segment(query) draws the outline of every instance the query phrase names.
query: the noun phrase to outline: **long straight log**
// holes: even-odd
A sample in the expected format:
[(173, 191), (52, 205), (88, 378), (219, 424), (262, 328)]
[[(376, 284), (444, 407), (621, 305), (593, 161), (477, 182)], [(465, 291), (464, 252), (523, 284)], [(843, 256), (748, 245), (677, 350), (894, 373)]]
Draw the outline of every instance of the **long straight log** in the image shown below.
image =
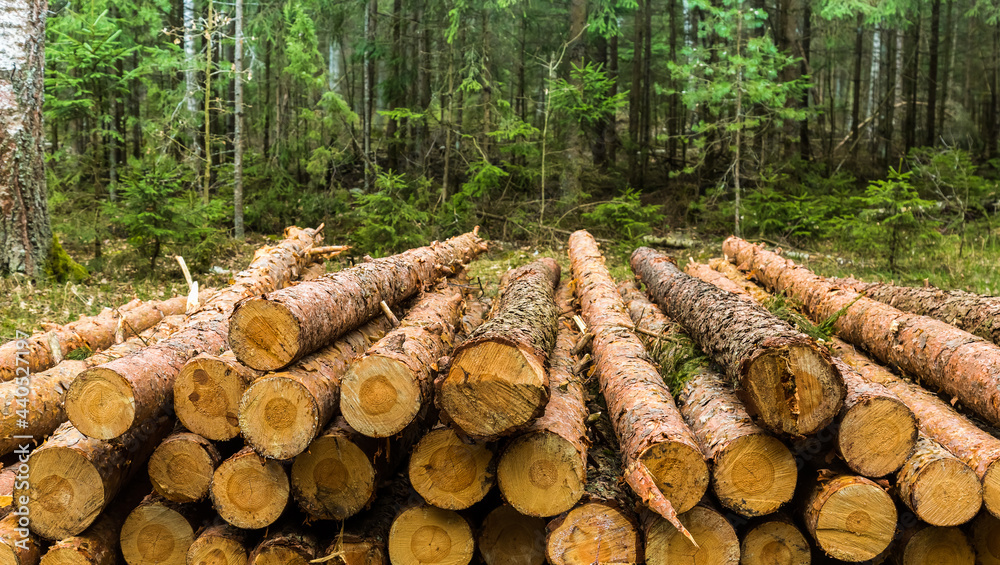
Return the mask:
[(175, 380), (173, 392), (174, 411), (184, 427), (212, 441), (227, 441), (240, 435), (238, 416), (238, 404), (243, 394), (253, 381), (263, 376), (264, 372), (251, 369), (239, 363), (232, 351), (227, 351), (220, 355), (201, 353), (186, 363)]
[(831, 473), (822, 473), (805, 501), (804, 516), (806, 528), (819, 548), (833, 558), (855, 562), (873, 558), (883, 552), (890, 544), (896, 531), (897, 513), (891, 497), (878, 485), (863, 477)]
[(864, 348), (882, 362), (896, 366), (954, 397), (994, 425), (1000, 424), (1000, 347), (969, 333), (929, 317), (909, 314), (829, 282), (806, 269), (738, 238), (730, 237), (724, 244), (724, 252), (743, 269), (748, 270), (769, 289), (792, 296), (802, 302), (808, 315), (814, 319), (825, 320), (839, 314), (834, 326), (837, 333), (847, 341)]
[(814, 433), (831, 422), (841, 408), (846, 391), (842, 377), (832, 361), (828, 352), (813, 340), (752, 302), (681, 272), (669, 257), (649, 248), (639, 248), (631, 255), (631, 268), (643, 280), (654, 300), (666, 314), (681, 325), (704, 351), (718, 363), (736, 386), (750, 411), (755, 413), (764, 427), (777, 433), (793, 435), (806, 435)]
[(378, 314), (383, 301), (392, 306), (411, 296), (443, 275), (449, 274), (484, 251), (487, 245), (473, 232), (386, 258), (373, 260), (291, 288), (249, 298), (237, 304), (229, 323), (229, 346), (242, 363), (257, 370), (275, 370), (283, 368)]
[(982, 486), (973, 470), (949, 452), (936, 441), (921, 433), (914, 452), (899, 471), (896, 482), (900, 498), (921, 520), (936, 526), (955, 526), (969, 522), (979, 511), (982, 504)]
[(549, 397), (548, 359), (556, 340), (557, 313), (553, 297), (560, 278), (560, 267), (553, 259), (545, 258), (506, 273), (502, 279), (499, 297), (494, 304), (487, 321), (455, 348), (447, 375), (438, 383), (437, 402), (442, 411), (442, 417), (470, 437), (490, 441), (522, 429), (542, 414)]
[(237, 274), (233, 284), (217, 293), (198, 311), (189, 316), (183, 328), (166, 340), (135, 353), (87, 370), (72, 383), (66, 394), (66, 411), (70, 420), (83, 434), (100, 439), (111, 439), (119, 436), (172, 404), (173, 385), (177, 375), (190, 358), (200, 352), (223, 353), (228, 335), (230, 314), (239, 300), (278, 288), (287, 283), (296, 271), (309, 262), (309, 250), (321, 241), (321, 236), (315, 229), (286, 228), (285, 239), (276, 246), (259, 249), (248, 269)]
[(630, 485), (644, 502), (655, 504), (657, 513), (676, 520), (674, 513), (689, 510), (701, 499), (708, 487), (709, 472), (696, 437), (684, 421), (654, 364), (650, 361), (643, 344), (634, 333), (631, 319), (607, 269), (596, 242), (587, 231), (577, 231), (569, 239), (569, 252), (583, 319), (594, 334), (592, 348), (595, 360), (595, 368), (613, 426), (620, 443), (623, 466)]

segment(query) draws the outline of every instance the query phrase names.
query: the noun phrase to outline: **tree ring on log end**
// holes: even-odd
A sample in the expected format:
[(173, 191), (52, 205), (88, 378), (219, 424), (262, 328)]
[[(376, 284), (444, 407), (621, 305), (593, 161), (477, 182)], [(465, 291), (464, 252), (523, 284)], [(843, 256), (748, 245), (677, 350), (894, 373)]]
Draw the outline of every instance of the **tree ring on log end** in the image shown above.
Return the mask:
[[(72, 548), (52, 546), (44, 555), (40, 563), (42, 565), (93, 565), (94, 562), (89, 555), (83, 553), (76, 548)], [(4, 565), (11, 564), (17, 564), (17, 561), (5, 560), (4, 553), (4, 546), (0, 546), (0, 564)]]
[(103, 479), (91, 462), (75, 450), (61, 447), (38, 449), (31, 456), (29, 462), (30, 467), (28, 479), (29, 486), (31, 529), (43, 537), (56, 540), (79, 534), (94, 521), (106, 504)]
[(414, 381), (412, 372), (401, 362), (379, 355), (371, 355), (363, 358), (352, 366), (342, 381), (340, 405), (341, 412), (352, 428), (365, 435), (372, 437), (389, 437), (401, 431), (415, 418), (423, 403), (421, 391), (418, 383)]
[(301, 552), (291, 548), (278, 545), (265, 548), (259, 552), (254, 560), (253, 565), (308, 565), (309, 561)]
[(763, 522), (752, 529), (744, 535), (741, 547), (742, 565), (808, 565), (811, 561), (811, 547), (802, 532), (791, 523), (779, 520)]
[(244, 301), (235, 309), (230, 319), (229, 344), (236, 357), (246, 366), (263, 371), (272, 371), (284, 368), (298, 357), (299, 351), (300, 326), (295, 317), (288, 308), (281, 304), (260, 298), (252, 298)]
[(406, 509), (394, 521), (390, 530), (388, 544), (391, 563), (423, 563), (445, 565), (464, 565), (470, 562), (473, 556), (474, 542), (471, 529), (466, 521), (453, 511), (423, 505)]
[(878, 397), (859, 403), (845, 413), (837, 437), (838, 448), (843, 457), (852, 470), (862, 475), (870, 477), (880, 477), (898, 470), (909, 457), (913, 450), (918, 434), (917, 423), (911, 411), (901, 402), (894, 398)]
[(214, 535), (202, 535), (193, 542), (188, 551), (188, 562), (198, 565), (247, 565), (247, 549), (237, 541), (226, 536)]
[(148, 462), (149, 477), (156, 491), (166, 498), (178, 502), (191, 502), (200, 500), (207, 495), (215, 467), (215, 462), (203, 446), (191, 441), (164, 442), (154, 451)]
[(976, 556), (973, 549), (964, 533), (956, 527), (940, 527), (931, 526), (922, 528), (911, 537), (905, 547), (902, 558), (902, 565), (973, 565), (976, 561)]
[(497, 480), (506, 500), (520, 513), (531, 516), (544, 517), (554, 516), (572, 508), (583, 494), (586, 477), (586, 466), (575, 446), (555, 433), (543, 431), (523, 435), (513, 440), (500, 457), (497, 470)]
[(668, 441), (664, 441), (653, 445), (641, 453), (639, 459), (648, 470), (665, 498), (669, 500), (675, 511), (679, 514), (692, 509), (703, 497), (709, 485), (709, 471), (702, 452), (685, 443)]
[(541, 518), (525, 516), (510, 505), (502, 505), (491, 511), (482, 524), (478, 540), (480, 552), (487, 565), (543, 565), (545, 558), (545, 521)]
[(549, 533), (546, 542), (546, 554), (549, 564), (558, 565), (585, 563), (632, 563), (641, 562), (641, 535), (638, 527), (632, 519), (615, 506), (599, 502), (590, 502), (577, 506), (561, 517), (555, 519), (549, 526)]
[(140, 505), (126, 518), (121, 530), (121, 551), (129, 565), (168, 563), (172, 564), (184, 564), (188, 550), (194, 539), (194, 531), (187, 519), (176, 511), (158, 503)]
[(697, 506), (677, 517), (698, 543), (698, 549), (667, 521), (659, 517), (651, 518), (652, 522), (646, 529), (646, 562), (650, 565), (681, 563), (690, 563), (696, 565), (738, 565), (740, 558), (740, 544), (735, 532), (727, 520), (717, 512), (703, 506)]
[(1000, 565), (1000, 519), (988, 512), (981, 512), (972, 525), (972, 540), (978, 557), (980, 561), (977, 565)]
[(760, 516), (772, 513), (793, 497), (797, 479), (797, 466), (794, 456), (780, 440), (762, 432), (739, 437), (722, 450), (716, 454), (712, 476), (714, 489), (722, 504), (746, 516)]
[(177, 417), (187, 429), (212, 441), (223, 441), (234, 438), (240, 433), (237, 416), (239, 401), (246, 388), (245, 382), (242, 377), (218, 360), (209, 358), (196, 358), (185, 365), (177, 377), (174, 387), (174, 407)]
[(261, 455), (280, 460), (290, 459), (303, 452), (316, 436), (322, 423), (318, 421), (319, 409), (313, 396), (307, 388), (300, 383), (279, 373), (273, 376), (257, 380), (245, 392), (240, 402), (239, 413), (240, 428), (248, 443)]
[(289, 482), (284, 470), (278, 462), (271, 460), (264, 460), (254, 452), (244, 452), (225, 461), (217, 468), (213, 477), (211, 492), (214, 505), (220, 516), (230, 524), (239, 528), (254, 529), (268, 526), (279, 518), (287, 503), (289, 492)]
[(982, 485), (974, 471), (958, 459), (938, 459), (920, 469), (914, 478), (910, 498), (920, 519), (934, 526), (956, 526), (970, 521), (980, 510), (983, 498)]
[(89, 369), (77, 377), (67, 390), (65, 405), (67, 416), (73, 424), (80, 432), (89, 437), (106, 440), (117, 438), (129, 430), (134, 422), (135, 414), (135, 397), (131, 384), (115, 371), (100, 366)]
[[(830, 495), (819, 511), (814, 534), (819, 547), (832, 557), (848, 561), (861, 561), (873, 558), (884, 550), (892, 540), (895, 532), (897, 516), (895, 506), (890, 496), (878, 486), (866, 482), (849, 484), (840, 488)], [(863, 521), (868, 526), (864, 531), (859, 531), (859, 526)]]
[(995, 516), (1000, 516), (1000, 459), (995, 459), (988, 467), (983, 477), (982, 485), (983, 491), (983, 503), (988, 511)]
[(343, 520), (359, 512), (369, 500), (375, 488), (376, 471), (362, 449), (345, 437), (322, 435), (311, 443), (308, 449), (295, 458), (291, 472), (291, 486), (293, 496), (303, 510), (314, 518)]
[(455, 510), (467, 508), (484, 497), (495, 481), (492, 468), (493, 452), (484, 444), (465, 444), (451, 428), (439, 428), (427, 433), (415, 447), (411, 456), (408, 471), (411, 483), (416, 491), (429, 503), (441, 508)]

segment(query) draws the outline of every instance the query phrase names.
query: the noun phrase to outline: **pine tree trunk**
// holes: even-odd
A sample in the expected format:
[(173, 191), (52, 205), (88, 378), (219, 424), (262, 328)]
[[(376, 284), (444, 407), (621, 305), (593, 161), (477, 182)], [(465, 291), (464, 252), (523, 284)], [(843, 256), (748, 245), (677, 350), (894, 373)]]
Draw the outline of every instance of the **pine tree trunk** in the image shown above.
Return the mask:
[(173, 393), (174, 411), (182, 425), (189, 430), (213, 441), (227, 441), (240, 435), (238, 416), (238, 405), (243, 394), (253, 381), (263, 376), (264, 372), (247, 368), (239, 362), (230, 350), (220, 355), (202, 353), (193, 358), (184, 365), (174, 382)]
[(289, 501), (289, 480), (287, 472), (278, 461), (261, 459), (250, 447), (245, 447), (219, 465), (213, 476), (210, 491), (212, 503), (215, 509), (224, 520), (237, 528), (248, 529), (263, 528), (272, 524), (281, 516)]
[(679, 516), (681, 522), (698, 544), (698, 548), (694, 548), (690, 541), (664, 519), (652, 513), (648, 512), (643, 515), (643, 527), (645, 534), (646, 565), (672, 565), (678, 563), (711, 563), (721, 565), (738, 565), (740, 561), (740, 542), (732, 526), (725, 516), (708, 505), (700, 504)]
[(950, 93), (952, 76), (954, 72), (956, 47), (958, 31), (958, 18), (953, 17), (954, 3), (949, 2), (947, 6), (945, 27), (946, 31), (944, 61), (945, 67), (941, 74), (942, 78), (940, 97), (940, 102), (937, 108), (937, 131), (942, 137), (945, 133), (945, 122), (947, 111), (947, 105)]
[(24, 273), (33, 278), (43, 275), (52, 238), (47, 201), (43, 146), (44, 134), (42, 110), (44, 99), (44, 56), (46, 17), (48, 10), (48, 0), (1, 0), (0, 11), (6, 15), (7, 25), (0, 29), (0, 43), (5, 46), (0, 55), (0, 88), (5, 94), (0, 100), (0, 131), (4, 132), (0, 145), (0, 231), (0, 275)]
[(243, 99), (243, 11), (243, 0), (235, 0), (235, 42), (234, 65), (234, 102), (235, 122), (233, 143), (234, 149), (233, 173), (234, 177), (234, 235), (236, 239), (243, 239), (245, 235), (243, 203), (243, 120), (244, 116)]
[(188, 432), (175, 432), (162, 441), (151, 455), (148, 464), (149, 478), (155, 492), (167, 500), (180, 503), (189, 503), (204, 499), (208, 494), (212, 475), (222, 460), (219, 451), (213, 443), (196, 434)]
[(910, 149), (916, 146), (917, 108), (917, 102), (919, 62), (919, 49), (921, 20), (918, 6), (918, 12), (916, 16), (916, 20), (906, 34), (906, 45), (905, 54), (906, 64), (903, 74), (903, 100), (906, 105), (906, 111), (903, 123), (903, 131), (904, 153), (908, 154)]
[(853, 85), (851, 119), (851, 153), (859, 146), (858, 141), (861, 133), (860, 129), (861, 85), (864, 30), (863, 27), (863, 15), (858, 13), (856, 22), (854, 56)]
[(875, 557), (888, 547), (896, 530), (897, 512), (891, 497), (877, 484), (863, 477), (850, 475), (839, 475), (824, 471), (812, 487), (804, 505), (803, 513), (807, 531), (821, 550), (835, 559), (857, 562)]
[(924, 145), (933, 147), (936, 143), (935, 127), (937, 116), (937, 96), (939, 80), (939, 56), (940, 34), (940, 14), (941, 0), (931, 0), (931, 13), (929, 47), (929, 75), (927, 92), (926, 136)]
[(898, 31), (894, 28), (890, 28), (887, 33), (886, 82), (886, 90), (885, 94), (888, 101), (885, 107), (880, 136), (883, 144), (880, 153), (883, 169), (888, 170), (892, 163), (893, 157), (893, 140), (895, 133), (895, 109), (898, 102), (894, 94), (896, 87), (899, 70), (897, 63), (897, 41)]
[(914, 452), (899, 471), (896, 481), (900, 499), (923, 521), (936, 526), (956, 526), (970, 521), (978, 512), (982, 504), (982, 486), (973, 470), (944, 448), (940, 443), (922, 433), (918, 439)]
[(440, 508), (452, 510), (461, 510), (469, 507), (483, 499), (495, 483), (496, 445), (488, 443), (467, 443), (452, 429), (439, 424), (424, 435), (413, 449), (408, 468), (408, 473), (412, 486), (428, 503)]

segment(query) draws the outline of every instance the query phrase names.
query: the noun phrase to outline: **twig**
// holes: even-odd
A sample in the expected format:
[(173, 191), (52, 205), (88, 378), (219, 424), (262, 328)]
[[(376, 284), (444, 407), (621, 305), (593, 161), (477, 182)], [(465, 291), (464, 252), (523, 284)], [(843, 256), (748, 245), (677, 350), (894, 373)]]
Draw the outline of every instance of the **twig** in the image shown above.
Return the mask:
[(400, 323), (398, 319), (392, 311), (384, 300), (380, 302), (380, 306), (383, 312), (389, 321), (393, 328), (398, 327)]

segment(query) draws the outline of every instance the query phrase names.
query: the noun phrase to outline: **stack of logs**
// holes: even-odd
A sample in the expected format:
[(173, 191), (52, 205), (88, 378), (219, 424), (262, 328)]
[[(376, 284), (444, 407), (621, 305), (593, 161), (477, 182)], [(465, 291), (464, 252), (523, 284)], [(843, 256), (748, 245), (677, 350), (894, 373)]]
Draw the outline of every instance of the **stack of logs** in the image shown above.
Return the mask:
[[(603, 563), (794, 564), (829, 562), (1000, 564), (1000, 440), (990, 433), (1000, 422), (1000, 360), (991, 313), (1000, 310), (1000, 299), (823, 278), (736, 237), (725, 241), (726, 259), (679, 268), (670, 257), (643, 247), (630, 257), (636, 279), (615, 285), (594, 238), (582, 230), (569, 237), (569, 277), (552, 258), (537, 260), (504, 273), (491, 304), (464, 268), (487, 248), (476, 231), (324, 275), (321, 230), (289, 228), (280, 244), (261, 249), (228, 288), (202, 293), (200, 307), (184, 316), (185, 300), (134, 304), (0, 348), (0, 539), (0, 565), (137, 564), (467, 564), (580, 564)], [(776, 303), (769, 290), (843, 338), (817, 339), (765, 308)], [(96, 353), (82, 360), (63, 359), (63, 351), (83, 348)]]

